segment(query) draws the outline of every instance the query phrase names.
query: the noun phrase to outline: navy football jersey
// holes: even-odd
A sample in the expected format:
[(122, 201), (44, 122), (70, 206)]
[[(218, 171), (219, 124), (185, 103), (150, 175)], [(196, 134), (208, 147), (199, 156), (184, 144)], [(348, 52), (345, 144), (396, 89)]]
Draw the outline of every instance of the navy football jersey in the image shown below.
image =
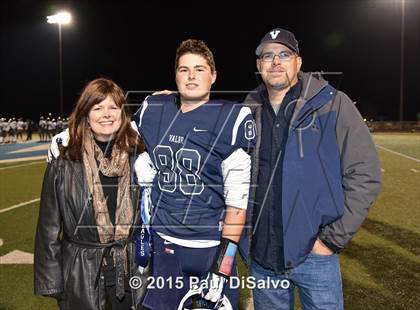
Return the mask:
[(172, 237), (189, 240), (220, 240), (220, 223), (223, 219), (225, 208), (223, 186), (222, 161), (229, 157), (237, 148), (252, 148), (255, 142), (256, 130), (250, 109), (240, 104), (224, 101), (210, 101), (189, 112), (183, 113), (178, 107), (176, 95), (158, 95), (147, 97), (142, 106), (135, 115), (135, 122), (145, 142), (146, 148), (158, 172), (153, 182), (152, 195), (152, 201), (154, 208), (152, 219), (152, 225), (156, 231)]

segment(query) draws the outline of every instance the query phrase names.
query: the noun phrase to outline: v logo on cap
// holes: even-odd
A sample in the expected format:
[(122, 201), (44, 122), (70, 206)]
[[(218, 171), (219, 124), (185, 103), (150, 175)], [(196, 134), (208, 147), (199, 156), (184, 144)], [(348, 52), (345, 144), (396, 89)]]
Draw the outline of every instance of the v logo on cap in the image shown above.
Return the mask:
[(270, 32), (271, 37), (273, 40), (277, 38), (277, 37), (280, 32), (280, 30), (275, 30), (274, 32), (274, 30)]
[(266, 33), (264, 37), (261, 40), (255, 52), (258, 57), (260, 57), (265, 44), (270, 43), (278, 43), (282, 44), (286, 46), (296, 53), (298, 56), (299, 54), (298, 42), (296, 39), (293, 33), (287, 30), (279, 28), (275, 28), (270, 31), (271, 32)]

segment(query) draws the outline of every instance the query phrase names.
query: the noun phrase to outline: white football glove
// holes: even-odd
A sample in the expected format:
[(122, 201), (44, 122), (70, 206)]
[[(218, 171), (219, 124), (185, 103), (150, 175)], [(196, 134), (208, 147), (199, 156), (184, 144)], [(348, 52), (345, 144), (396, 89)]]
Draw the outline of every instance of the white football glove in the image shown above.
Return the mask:
[(70, 130), (66, 129), (53, 137), (51, 143), (47, 156), (47, 162), (51, 162), (53, 160), (58, 158), (60, 154), (59, 145), (60, 144), (63, 146), (67, 146), (70, 137), (69, 136), (69, 131)]
[(155, 176), (157, 172), (152, 161), (151, 160), (149, 154), (146, 152), (142, 152), (137, 158), (134, 164), (134, 167), (139, 185), (143, 187), (149, 187), (151, 186)]
[(201, 281), (200, 286), (201, 296), (205, 299), (211, 302), (215, 303), (219, 301), (223, 296), (223, 292), (224, 286), (228, 281), (228, 279), (227, 278), (216, 274), (212, 272), (209, 272), (206, 278)]
[[(201, 290), (196, 287), (192, 287), (182, 299), (179, 304), (177, 308), (177, 310), (182, 310), (189, 309), (185, 307), (185, 303), (195, 295), (201, 295)], [(214, 307), (213, 309), (224, 310), (233, 310), (233, 308), (228, 298), (224, 295), (220, 300)]]

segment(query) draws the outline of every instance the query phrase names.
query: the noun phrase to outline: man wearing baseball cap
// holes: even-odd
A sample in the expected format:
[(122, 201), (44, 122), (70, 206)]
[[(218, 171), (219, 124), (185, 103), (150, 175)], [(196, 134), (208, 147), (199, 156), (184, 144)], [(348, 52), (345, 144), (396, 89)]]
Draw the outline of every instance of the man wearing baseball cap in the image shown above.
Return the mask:
[(298, 42), (292, 32), (277, 27), (265, 34), (256, 50), (256, 64), (262, 83), (246, 97), (245, 104), (251, 108), (257, 127), (257, 142), (252, 161), (252, 181), (249, 206), (252, 210), (251, 273), (257, 280), (277, 280), (281, 285), (277, 288), (253, 289), (255, 309), (294, 309), (293, 290), (297, 288), (303, 309), (343, 309), (342, 285), (338, 253), (343, 250), (362, 224), (368, 213), (369, 208), (379, 193), (380, 183), (380, 168), (377, 154), (368, 129), (353, 102), (342, 92), (329, 85), (319, 74), (300, 72), (302, 64)]

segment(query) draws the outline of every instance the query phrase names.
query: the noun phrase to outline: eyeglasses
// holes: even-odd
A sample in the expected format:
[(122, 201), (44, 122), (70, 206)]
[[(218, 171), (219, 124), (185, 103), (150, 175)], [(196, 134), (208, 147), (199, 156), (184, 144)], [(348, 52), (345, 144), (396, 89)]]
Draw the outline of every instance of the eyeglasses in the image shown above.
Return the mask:
[(272, 52), (268, 52), (261, 55), (260, 58), (263, 62), (270, 62), (274, 61), (275, 57), (278, 56), (280, 60), (284, 61), (288, 61), (292, 59), (295, 55), (294, 53), (287, 51), (282, 51), (278, 54), (276, 54)]

